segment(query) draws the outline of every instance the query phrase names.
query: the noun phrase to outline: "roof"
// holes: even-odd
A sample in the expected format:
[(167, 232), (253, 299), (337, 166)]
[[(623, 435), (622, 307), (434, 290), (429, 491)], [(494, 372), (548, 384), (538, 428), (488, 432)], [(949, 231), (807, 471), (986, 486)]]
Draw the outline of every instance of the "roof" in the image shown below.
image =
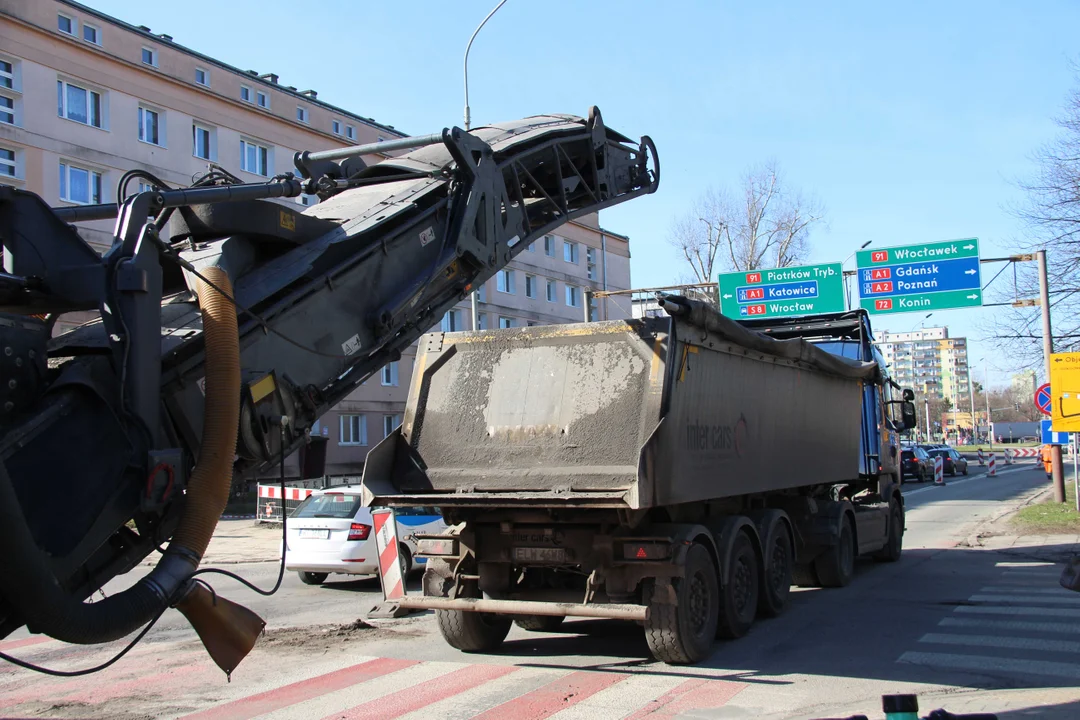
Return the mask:
[[(156, 43), (165, 45), (223, 69), (238, 74), (250, 82), (263, 85), (293, 96), (303, 102), (319, 106), (357, 121), (402, 137), (408, 136), (393, 126), (377, 122), (373, 119), (359, 115), (311, 96), (269, 80), (252, 71), (246, 71), (191, 49), (174, 41), (166, 34), (154, 34), (144, 26), (136, 26), (72, 0), (57, 0), (63, 4), (121, 27)], [(274, 73), (265, 73), (276, 77)]]

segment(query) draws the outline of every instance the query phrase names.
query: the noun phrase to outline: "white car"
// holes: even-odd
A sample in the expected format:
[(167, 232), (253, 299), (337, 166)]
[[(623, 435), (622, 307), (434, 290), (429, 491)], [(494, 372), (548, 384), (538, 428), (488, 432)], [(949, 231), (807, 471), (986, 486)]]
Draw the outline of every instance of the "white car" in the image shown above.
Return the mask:
[[(360, 486), (344, 486), (315, 492), (301, 503), (288, 517), (286, 540), (286, 569), (297, 572), (304, 584), (319, 585), (332, 573), (355, 575), (378, 575), (379, 571), (371, 510), (361, 506)], [(401, 562), (406, 576), (424, 559), (415, 559), (416, 545), (413, 533), (441, 533), (447, 529), (442, 517), (421, 508), (396, 510), (396, 515)]]

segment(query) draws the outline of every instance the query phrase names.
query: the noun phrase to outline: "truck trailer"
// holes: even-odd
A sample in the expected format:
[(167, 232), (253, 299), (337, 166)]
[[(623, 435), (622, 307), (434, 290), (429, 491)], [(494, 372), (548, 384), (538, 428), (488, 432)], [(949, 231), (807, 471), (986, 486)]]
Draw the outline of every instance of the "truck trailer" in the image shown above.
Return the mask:
[(397, 599), (402, 607), (432, 609), (446, 642), (464, 652), (490, 652), (503, 642), (513, 622), (528, 630), (553, 630), (568, 616), (622, 619), (642, 624), (653, 656), (671, 664), (697, 663), (708, 655), (715, 637), (736, 638), (747, 633), (756, 618), (784, 612), (792, 585), (838, 587), (849, 584), (858, 554), (895, 562), (902, 553), (904, 510), (898, 465), (899, 433), (916, 424), (909, 390), (893, 401), (893, 385), (874, 349), (866, 311), (746, 324), (723, 317), (709, 304), (679, 296), (658, 297), (667, 316), (474, 332), (430, 333), (420, 340), (403, 423), (368, 454), (363, 477), (364, 503), (370, 507), (436, 507), (451, 528), (445, 535), (417, 536), (418, 555), (427, 559), (421, 594)]

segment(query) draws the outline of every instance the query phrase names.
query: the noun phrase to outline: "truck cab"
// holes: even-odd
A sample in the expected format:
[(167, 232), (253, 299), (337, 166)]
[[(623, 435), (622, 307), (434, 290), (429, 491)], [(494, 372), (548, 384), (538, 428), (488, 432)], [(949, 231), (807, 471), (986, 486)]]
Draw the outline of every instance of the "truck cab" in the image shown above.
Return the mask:
[(863, 308), (851, 311), (798, 317), (740, 321), (743, 326), (777, 339), (801, 338), (834, 355), (854, 360), (876, 362), (881, 370), (880, 383), (866, 383), (863, 389), (860, 477), (868, 481), (875, 481), (884, 478), (900, 482), (900, 429), (906, 426), (901, 420), (900, 397), (894, 398), (893, 390), (901, 390), (890, 377), (881, 353), (875, 345), (868, 313)]

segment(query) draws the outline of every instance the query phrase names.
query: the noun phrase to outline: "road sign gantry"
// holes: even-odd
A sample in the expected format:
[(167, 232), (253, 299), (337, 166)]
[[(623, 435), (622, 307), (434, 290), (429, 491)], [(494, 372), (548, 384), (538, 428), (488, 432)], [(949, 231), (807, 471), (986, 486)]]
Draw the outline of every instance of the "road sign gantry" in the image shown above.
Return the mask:
[(882, 314), (921, 311), (931, 311), (982, 305), (981, 277), (978, 239), (969, 239), (859, 251), (856, 255), (860, 306), (873, 314)]
[(736, 319), (786, 317), (820, 313), (841, 312), (845, 310), (842, 263), (823, 264), (719, 274), (718, 287), (722, 314)]

